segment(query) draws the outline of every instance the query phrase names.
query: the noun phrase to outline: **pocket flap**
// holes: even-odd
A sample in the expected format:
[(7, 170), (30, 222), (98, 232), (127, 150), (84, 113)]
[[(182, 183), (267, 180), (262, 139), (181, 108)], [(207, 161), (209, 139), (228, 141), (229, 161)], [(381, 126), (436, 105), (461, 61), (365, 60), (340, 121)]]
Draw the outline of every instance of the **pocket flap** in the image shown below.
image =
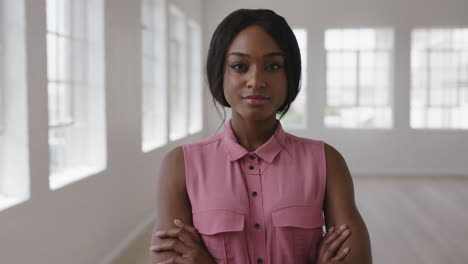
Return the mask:
[(288, 207), (277, 209), (272, 212), (272, 217), (274, 226), (281, 227), (287, 227), (285, 226), (305, 228), (307, 229), (321, 227), (325, 225), (325, 222), (322, 213), (322, 208), (315, 206), (288, 206)]
[(210, 210), (193, 214), (193, 219), (194, 225), (197, 229), (199, 233), (207, 235), (211, 235), (224, 232), (240, 231), (244, 229), (244, 216), (243, 214), (230, 211), (226, 210)]

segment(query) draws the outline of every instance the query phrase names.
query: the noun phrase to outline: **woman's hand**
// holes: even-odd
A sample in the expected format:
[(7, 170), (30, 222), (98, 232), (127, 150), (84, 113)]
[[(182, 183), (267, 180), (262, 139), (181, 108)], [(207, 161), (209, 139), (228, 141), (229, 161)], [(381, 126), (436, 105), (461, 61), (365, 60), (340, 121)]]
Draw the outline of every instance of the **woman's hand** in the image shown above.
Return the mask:
[(327, 264), (340, 262), (346, 257), (350, 250), (349, 247), (345, 248), (342, 252), (337, 252), (347, 238), (350, 234), (349, 228), (344, 224), (337, 230), (333, 230), (336, 228), (331, 227), (326, 234), (322, 239), (320, 243), (316, 260), (316, 264)]
[(206, 248), (202, 242), (200, 235), (194, 227), (188, 225), (175, 218), (174, 223), (179, 228), (174, 228), (167, 230), (158, 230), (155, 234), (158, 238), (163, 238), (161, 242), (150, 247), (150, 250), (155, 252), (170, 251), (174, 251), (179, 253), (182, 255), (177, 257), (172, 257), (157, 264), (216, 264)]

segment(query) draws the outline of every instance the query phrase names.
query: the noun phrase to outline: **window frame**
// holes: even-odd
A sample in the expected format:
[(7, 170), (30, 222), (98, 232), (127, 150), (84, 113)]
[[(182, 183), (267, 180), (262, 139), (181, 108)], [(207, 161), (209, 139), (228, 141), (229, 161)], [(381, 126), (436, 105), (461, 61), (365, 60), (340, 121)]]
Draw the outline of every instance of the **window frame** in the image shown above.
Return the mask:
[[(74, 38), (74, 18), (73, 1), (56, 1), (62, 4), (68, 3), (69, 9), (64, 11), (69, 14), (68, 15), (70, 31), (68, 34), (62, 32), (58, 29), (55, 31), (51, 31), (48, 24), (46, 27), (47, 49), (48, 55), (51, 50), (49, 38), (54, 38), (56, 60), (54, 64), (56, 67), (55, 71), (57, 79), (50, 78), (51, 73), (50, 72), (51, 67), (49, 64), (49, 59), (47, 60), (48, 64), (48, 69), (47, 82), (49, 98), (50, 100), (51, 86), (52, 84), (57, 86), (56, 93), (60, 93), (63, 91), (59, 91), (59, 86), (65, 86), (65, 89), (68, 90), (69, 98), (68, 97), (69, 105), (69, 120), (60, 120), (64, 116), (60, 111), (61, 100), (61, 95), (57, 95), (55, 98), (56, 115), (57, 121), (53, 122), (50, 118), (51, 114), (49, 111), (49, 128), (54, 129), (59, 129), (69, 127), (73, 127), (75, 124), (75, 91), (76, 85), (73, 79), (73, 69), (76, 47), (76, 43), (78, 40)], [(60, 57), (61, 53), (59, 44), (61, 41), (69, 44), (65, 45), (68, 50), (67, 54), (69, 61), (65, 61), (64, 64), (68, 66), (67, 73), (63, 74), (69, 78), (61, 76), (60, 65)], [(61, 9), (57, 8), (57, 14), (55, 14), (56, 21), (55, 22), (57, 27), (62, 24), (59, 20), (60, 16), (67, 17), (66, 14), (60, 14)], [(47, 22), (51, 18), (49, 13), (47, 16)], [(47, 7), (50, 0), (46, 0)], [(48, 101), (49, 107), (50, 112), (50, 101)]]
[[(48, 123), (49, 141), (49, 186), (52, 191), (79, 180), (96, 174), (105, 170), (107, 166), (105, 107), (105, 57), (104, 0), (56, 1), (46, 0), (46, 17), (47, 25), (45, 33), (47, 42), (47, 83), (49, 119)], [(51, 94), (55, 84), (68, 85), (69, 93), (64, 96)], [(54, 105), (53, 101), (62, 102)], [(56, 110), (59, 115), (53, 116)], [(61, 68), (66, 69), (60, 72)]]
[(6, 101), (5, 99), (6, 95), (5, 66), (5, 42), (4, 44), (5, 38), (5, 31), (4, 27), (6, 23), (6, 17), (3, 12), (4, 12), (4, 1), (0, 0), (0, 148), (3, 144), (2, 139), (4, 132), (6, 128)]
[[(169, 32), (168, 43), (169, 64), (168, 71), (169, 80), (168, 84), (169, 90), (168, 96), (170, 104), (169, 105), (169, 141), (173, 142), (181, 139), (189, 135), (188, 126), (189, 109), (188, 104), (188, 94), (187, 80), (188, 76), (187, 53), (187, 15), (180, 8), (173, 4), (169, 4), (169, 9), (168, 16), (169, 20), (168, 29)], [(176, 100), (173, 96), (177, 90), (180, 101), (174, 101)]]
[[(142, 43), (141, 47), (142, 71), (141, 77), (142, 83), (142, 99), (141, 103), (142, 115), (142, 151), (147, 152), (163, 146), (168, 143), (167, 126), (167, 115), (168, 109), (166, 98), (167, 98), (166, 61), (167, 61), (165, 52), (158, 50), (151, 44), (151, 54), (147, 54), (146, 46), (149, 45), (145, 42), (149, 36), (153, 44), (159, 39), (158, 45), (162, 46), (162, 50), (166, 50), (166, 24), (167, 16), (166, 11), (167, 1), (163, 0), (143, 0), (141, 5), (142, 11), (141, 22), (141, 39)], [(147, 82), (146, 75), (147, 71), (153, 72), (151, 83)], [(154, 80), (154, 72), (159, 74), (159, 80), (157, 84)], [(150, 20), (149, 24), (145, 21), (145, 17), (148, 13), (144, 12), (149, 12), (150, 17), (146, 19)], [(158, 102), (155, 96), (163, 99)], [(150, 64), (150, 69), (145, 68)], [(158, 112), (162, 109), (162, 113), (158, 114)], [(162, 126), (161, 130), (156, 126)], [(162, 133), (159, 137), (155, 135)], [(161, 25), (157, 24), (163, 22)], [(151, 9), (150, 11), (145, 9)]]
[(0, 99), (3, 103), (1, 111), (0, 110), (4, 124), (3, 131), (0, 135), (0, 211), (16, 205), (25, 201), (30, 198), (29, 182), (30, 184), (30, 177), (28, 133), (27, 76), (26, 53), (27, 49), (25, 25), (26, 25), (25, 16), (25, 2), (20, 0), (0, 0), (0, 37), (2, 44), (2, 50), (0, 56), (0, 89), (3, 93)]
[[(186, 39), (187, 43), (192, 43), (192, 45), (187, 45), (188, 51), (188, 64), (189, 69), (187, 72), (188, 83), (192, 84), (188, 90), (187, 88), (187, 98), (193, 99), (197, 99), (200, 101), (187, 100), (189, 104), (188, 108), (187, 125), (188, 134), (194, 134), (202, 131), (203, 127), (203, 64), (203, 60), (201, 56), (202, 50), (202, 29), (199, 23), (192, 18), (187, 19)], [(196, 120), (198, 123), (192, 123)], [(196, 93), (196, 96), (191, 96)]]
[[(393, 115), (393, 109), (394, 73), (393, 69), (394, 65), (394, 29), (390, 27), (362, 27), (358, 28), (334, 28), (326, 29), (324, 34), (325, 68), (326, 80), (325, 84), (326, 96), (324, 120), (324, 124), (327, 129), (392, 129), (394, 124)], [(348, 69), (344, 66), (340, 66), (339, 71), (335, 70), (333, 71), (343, 74), (352, 71), (355, 77), (353, 90), (354, 98), (354, 102), (350, 104), (343, 103), (335, 104), (330, 104), (328, 95), (332, 89), (338, 89), (341, 94), (343, 90), (343, 85), (334, 87), (330, 86), (328, 82), (329, 75), (332, 67), (328, 64), (329, 54), (340, 54), (341, 59), (345, 53), (353, 54), (355, 66)], [(382, 85), (385, 89), (380, 88), (374, 90), (383, 90), (386, 94), (385, 103), (380, 103), (373, 98), (372, 103), (368, 103), (362, 102), (361, 94), (364, 94), (366, 89), (362, 81), (361, 75), (367, 72), (365, 68), (362, 67), (361, 56), (366, 53), (370, 54), (374, 57), (384, 54), (388, 59), (385, 72), (379, 67), (373, 72), (378, 73), (384, 73), (388, 81), (387, 83), (378, 83), (374, 80), (375, 85), (372, 87), (379, 87)], [(365, 125), (359, 119), (359, 114), (355, 117), (354, 126), (346, 126), (341, 123), (337, 125), (331, 125), (327, 123), (328, 112), (334, 109), (353, 109), (359, 113), (366, 109), (374, 109), (374, 117), (388, 111), (389, 115), (386, 124), (382, 125), (374, 124), (370, 126)], [(355, 37), (358, 39), (356, 47), (348, 48), (340, 45), (340, 48), (331, 48), (327, 47), (327, 35), (328, 31), (339, 31), (342, 38), (346, 32), (355, 31), (359, 35)], [(363, 48), (359, 42), (361, 31), (373, 30), (376, 42), (379, 34), (385, 34), (388, 38), (388, 42), (384, 44), (387, 48), (376, 46), (373, 48)]]
[[(292, 30), (297, 40), (298, 37), (298, 32), (302, 31), (304, 35), (305, 42), (302, 50), (301, 44), (298, 39), (298, 44), (300, 49), (301, 61), (301, 70), (300, 91), (294, 101), (291, 105), (287, 113), (283, 116), (282, 121), (283, 128), (287, 130), (290, 129), (298, 130), (302, 129), (306, 129), (308, 125), (308, 113), (307, 94), (309, 84), (308, 81), (308, 57), (309, 49), (308, 51), (309, 39), (309, 33), (306, 27), (293, 27)], [(296, 123), (288, 122), (288, 120), (294, 112), (295, 110), (294, 108), (299, 99), (304, 101), (301, 106), (303, 112), (302, 123)], [(278, 119), (282, 114), (277, 114)]]
[[(416, 28), (411, 31), (410, 66), (411, 83), (410, 104), (410, 126), (414, 129), (446, 129), (450, 130), (459, 129), (468, 129), (468, 127), (461, 127), (463, 125), (453, 124), (453, 111), (468, 106), (464, 106), (462, 96), (463, 82), (462, 77), (462, 63), (459, 59), (456, 67), (456, 80), (446, 80), (456, 86), (450, 89), (446, 86), (437, 88), (433, 88), (441, 81), (433, 81), (435, 72), (443, 72), (450, 71), (445, 64), (432, 65), (432, 59), (434, 54), (448, 54), (442, 57), (453, 56), (460, 58), (464, 55), (468, 58), (468, 48), (462, 49), (455, 47), (454, 36), (456, 30), (462, 30), (468, 33), (468, 27), (457, 27), (445, 28), (435, 27), (433, 28)], [(448, 41), (444, 43), (444, 47), (435, 47), (429, 42), (431, 35), (438, 31), (443, 31), (450, 36)], [(442, 115), (446, 117), (442, 120), (440, 125), (432, 126), (429, 119), (430, 111), (436, 109), (443, 111)], [(450, 93), (454, 92), (455, 103), (451, 103), (446, 100), (441, 103), (434, 103), (433, 97), (437, 89), (443, 98), (448, 98)], [(413, 112), (418, 110), (415, 101), (418, 101), (423, 98), (422, 106), (419, 106), (422, 113), (422, 124), (418, 125), (414, 125), (416, 121), (413, 120)], [(416, 67), (415, 56), (425, 57), (425, 67)], [(426, 37), (423, 43), (423, 48), (415, 46), (422, 44), (415, 41), (418, 34), (424, 34)], [(416, 94), (421, 92), (425, 93), (424, 97), (417, 98)], [(415, 81), (425, 82), (425, 85), (415, 84)], [(464, 85), (468, 95), (468, 83)], [(417, 77), (421, 75), (426, 77)], [(445, 68), (440, 67), (445, 65)]]

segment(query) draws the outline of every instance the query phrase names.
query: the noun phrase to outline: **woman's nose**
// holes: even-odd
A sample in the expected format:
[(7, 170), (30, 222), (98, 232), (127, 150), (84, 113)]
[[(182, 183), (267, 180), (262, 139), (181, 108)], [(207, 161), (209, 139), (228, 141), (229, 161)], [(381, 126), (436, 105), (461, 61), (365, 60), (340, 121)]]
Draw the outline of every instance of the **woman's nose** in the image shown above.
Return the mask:
[(266, 86), (266, 82), (265, 82), (263, 73), (261, 71), (258, 67), (251, 67), (248, 75), (247, 86), (249, 88), (263, 88)]

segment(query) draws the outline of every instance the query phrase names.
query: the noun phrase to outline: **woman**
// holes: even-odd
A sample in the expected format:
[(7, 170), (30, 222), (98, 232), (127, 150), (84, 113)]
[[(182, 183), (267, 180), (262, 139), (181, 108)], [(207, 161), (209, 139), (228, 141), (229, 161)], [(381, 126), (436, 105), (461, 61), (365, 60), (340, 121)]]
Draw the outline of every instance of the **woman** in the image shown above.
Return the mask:
[[(234, 12), (224, 19), (214, 32), (209, 49), (206, 70), (210, 88), (214, 100), (223, 106), (232, 108), (232, 118), (226, 122), (224, 130), (203, 140), (178, 147), (168, 153), (163, 161), (157, 193), (157, 213), (151, 249), (152, 263), (225, 263), (229, 264), (262, 263), (282, 264), (297, 263), (352, 263), (367, 264), (372, 262), (368, 232), (354, 202), (352, 180), (345, 162), (339, 152), (322, 141), (301, 138), (285, 133), (276, 117), (278, 113), (285, 114), (299, 91), (301, 64), (298, 44), (291, 29), (283, 18), (270, 10), (248, 10), (242, 9)], [(324, 237), (322, 228), (325, 224), (328, 231)]]

